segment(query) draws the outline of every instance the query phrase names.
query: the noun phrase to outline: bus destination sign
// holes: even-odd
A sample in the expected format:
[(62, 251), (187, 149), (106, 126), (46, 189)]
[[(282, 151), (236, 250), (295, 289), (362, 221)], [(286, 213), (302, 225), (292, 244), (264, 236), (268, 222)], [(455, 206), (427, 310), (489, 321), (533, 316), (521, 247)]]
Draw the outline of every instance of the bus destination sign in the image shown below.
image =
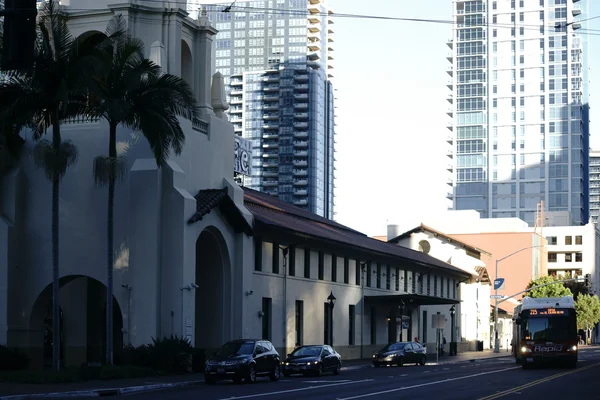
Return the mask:
[(566, 315), (568, 314), (567, 310), (563, 309), (549, 308), (545, 308), (543, 309), (531, 309), (529, 315), (532, 316), (541, 316), (560, 315)]

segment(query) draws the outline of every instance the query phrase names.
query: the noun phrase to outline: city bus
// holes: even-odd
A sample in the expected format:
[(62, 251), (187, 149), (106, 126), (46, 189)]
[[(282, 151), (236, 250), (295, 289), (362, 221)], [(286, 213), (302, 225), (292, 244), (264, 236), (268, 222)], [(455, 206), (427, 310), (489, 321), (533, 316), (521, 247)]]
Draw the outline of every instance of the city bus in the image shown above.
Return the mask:
[(576, 322), (576, 311), (573, 296), (565, 296), (560, 298), (538, 298), (524, 297), (521, 304), (515, 307), (513, 318), (513, 351), (517, 364), (521, 364), (524, 369), (532, 365), (553, 362), (558, 362), (566, 364), (572, 368), (576, 368), (578, 353), (578, 334)]

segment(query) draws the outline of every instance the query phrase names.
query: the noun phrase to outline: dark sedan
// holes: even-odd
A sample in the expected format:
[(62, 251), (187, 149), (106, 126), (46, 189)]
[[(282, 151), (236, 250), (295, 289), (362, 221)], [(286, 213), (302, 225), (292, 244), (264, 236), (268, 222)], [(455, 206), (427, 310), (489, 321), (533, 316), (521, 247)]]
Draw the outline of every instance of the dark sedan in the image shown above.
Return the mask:
[(327, 345), (312, 345), (310, 346), (302, 346), (297, 348), (290, 354), (287, 357), (283, 363), (283, 373), (286, 377), (292, 374), (315, 374), (319, 376), (326, 372), (331, 372), (337, 376), (341, 370), (341, 356), (331, 347)]
[(373, 366), (377, 367), (394, 365), (401, 366), (408, 363), (413, 363), (421, 365), (425, 365), (426, 361), (426, 349), (418, 343), (414, 342), (395, 342), (397, 343), (388, 344), (373, 356)]
[(205, 382), (208, 384), (213, 384), (218, 380), (230, 379), (237, 383), (241, 383), (243, 378), (248, 383), (254, 383), (258, 376), (268, 376), (272, 381), (276, 381), (280, 378), (281, 366), (280, 357), (278, 353), (270, 342), (265, 340), (242, 340), (235, 340), (225, 343), (211, 358), (206, 361), (205, 370)]

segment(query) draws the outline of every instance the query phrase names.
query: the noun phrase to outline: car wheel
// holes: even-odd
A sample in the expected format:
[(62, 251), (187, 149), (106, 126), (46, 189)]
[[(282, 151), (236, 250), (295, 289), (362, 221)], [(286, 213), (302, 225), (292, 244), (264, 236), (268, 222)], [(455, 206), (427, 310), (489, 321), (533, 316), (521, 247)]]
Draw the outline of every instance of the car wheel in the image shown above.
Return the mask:
[(317, 376), (322, 376), (323, 372), (323, 368), (321, 363), (319, 363), (316, 373)]
[(255, 383), (256, 381), (256, 374), (255, 365), (253, 364), (252, 363), (249, 367), (248, 375), (247, 375), (246, 379), (245, 379), (247, 383)]
[(424, 356), (420, 359), (419, 364), (419, 365), (424, 366), (426, 363), (426, 356)]
[(280, 379), (281, 371), (281, 367), (279, 362), (277, 362), (274, 367), (272, 371), (269, 376), (270, 380), (272, 381), (276, 381)]
[(341, 370), (341, 363), (338, 363), (338, 364), (334, 370), (334, 372), (333, 370), (334, 375), (339, 375)]

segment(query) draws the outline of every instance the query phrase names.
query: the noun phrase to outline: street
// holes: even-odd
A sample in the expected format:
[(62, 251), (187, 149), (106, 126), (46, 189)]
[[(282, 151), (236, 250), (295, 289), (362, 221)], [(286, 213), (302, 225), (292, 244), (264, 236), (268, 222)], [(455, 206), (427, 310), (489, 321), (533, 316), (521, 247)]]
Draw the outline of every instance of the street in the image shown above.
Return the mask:
[(521, 399), (564, 398), (600, 399), (597, 381), (600, 370), (600, 348), (591, 348), (580, 351), (578, 369), (554, 367), (524, 370), (509, 357), (504, 358), (436, 365), (377, 368), (366, 367), (345, 369), (340, 376), (306, 377), (295, 377), (283, 378), (277, 382), (270, 382), (268, 378), (261, 378), (253, 385), (243, 384), (237, 385), (227, 381), (211, 386), (203, 384), (192, 388), (160, 391), (126, 396), (135, 399), (177, 399), (200, 398), (204, 400), (249, 399), (306, 399), (310, 398), (344, 400), (375, 398), (396, 399), (406, 396), (412, 399), (480, 399), (490, 400), (499, 398), (508, 399), (517, 397)]

